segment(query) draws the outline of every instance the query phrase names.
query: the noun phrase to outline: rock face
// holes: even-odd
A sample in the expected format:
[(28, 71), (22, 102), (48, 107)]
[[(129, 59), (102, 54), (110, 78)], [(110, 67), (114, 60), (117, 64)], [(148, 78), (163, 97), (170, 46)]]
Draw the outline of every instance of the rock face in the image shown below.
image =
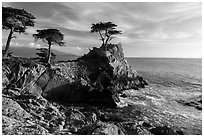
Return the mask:
[(42, 94), (42, 90), (41, 89), (36, 83), (39, 77), (45, 72), (46, 68), (43, 66), (35, 62), (30, 59), (22, 58), (14, 58), (10, 57), (12, 58), (3, 59), (2, 64), (2, 84), (3, 92), (6, 92), (8, 88), (9, 89), (14, 89), (14, 91), (17, 91), (13, 94), (19, 94), (19, 92), (24, 93), (38, 94)]
[(87, 54), (79, 58), (75, 61), (70, 62), (60, 62), (54, 65), (53, 69), (48, 71), (43, 75), (39, 78), (38, 82), (40, 86), (43, 90), (43, 96), (49, 99), (57, 101), (66, 102), (84, 102), (94, 104), (101, 104), (111, 106), (115, 106), (121, 102), (118, 97), (118, 93), (119, 93), (126, 89), (135, 89), (144, 88), (144, 85), (148, 85), (147, 84), (142, 77), (138, 76), (137, 72), (130, 67), (124, 57), (124, 56), (121, 44), (116, 45), (110, 44), (107, 52), (101, 49), (104, 47), (98, 48), (94, 48)]
[(84, 135), (124, 135), (123, 131), (117, 126), (116, 125), (102, 122), (98, 122), (84, 127), (80, 130), (79, 129), (79, 134)]

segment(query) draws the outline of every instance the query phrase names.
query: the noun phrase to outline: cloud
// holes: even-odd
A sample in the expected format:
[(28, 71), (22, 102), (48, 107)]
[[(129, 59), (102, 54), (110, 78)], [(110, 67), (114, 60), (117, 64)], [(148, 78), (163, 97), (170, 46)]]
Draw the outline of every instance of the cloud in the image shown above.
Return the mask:
[(32, 42), (28, 44), (30, 48), (41, 48), (41, 46), (42, 45), (38, 44)]
[(84, 51), (84, 48), (72, 45), (73, 46), (69, 45), (71, 46), (62, 47), (58, 46), (52, 46), (52, 49), (62, 52), (68, 54), (73, 54), (74, 53), (76, 55), (80, 55), (86, 53), (86, 51), (89, 49), (85, 49)]
[[(130, 2), (99, 2), (95, 3), (85, 2), (64, 2), (66, 3), (59, 2), (55, 3), (51, 2), (45, 3), (46, 2), (39, 3), (27, 2), (29, 3), (16, 2), (12, 3), (3, 3), (3, 5), (9, 5), (18, 8), (23, 8), (30, 12), (36, 16), (36, 23), (35, 28), (27, 28), (30, 38), (24, 36), (18, 37), (22, 40), (33, 40), (32, 35), (38, 29), (50, 28), (50, 27), (59, 29), (65, 36), (66, 45), (71, 47), (66, 49), (78, 53), (82, 53), (92, 46), (100, 46), (101, 44), (98, 34), (91, 34), (90, 32), (91, 24), (101, 21), (111, 21), (118, 25), (118, 29), (124, 33), (112, 41), (116, 43), (121, 42), (126, 46), (123, 48), (129, 49), (126, 47), (135, 45), (135, 51), (139, 47), (134, 43), (139, 43), (144, 46), (148, 42), (159, 42), (156, 44), (152, 44), (153, 47), (158, 44), (165, 45), (171, 45), (168, 43), (175, 42), (182, 43), (184, 46), (187, 41), (191, 43), (201, 42), (202, 38), (202, 6), (201, 2)], [(60, 47), (55, 47), (60, 50), (65, 48)], [(31, 47), (35, 47), (37, 45), (31, 45)], [(80, 52), (79, 48), (82, 49)], [(77, 47), (79, 47), (77, 51)]]
[(16, 42), (10, 42), (10, 45), (14, 47), (23, 47), (24, 45), (24, 44)]
[(26, 30), (27, 33), (30, 34), (35, 34), (37, 29), (33, 27), (28, 27)]
[(175, 33), (174, 34), (174, 38), (177, 39), (184, 39), (189, 38), (193, 35), (192, 34), (184, 32), (177, 32)]
[(79, 47), (76, 47), (77, 50), (83, 50)]
[[(17, 3), (8, 3), (12, 6), (19, 8), (24, 8), (32, 13), (37, 17), (36, 21), (37, 27), (42, 28), (56, 27), (67, 32), (66, 34), (71, 34), (74, 38), (81, 37), (92, 38), (88, 32), (90, 31), (91, 23), (102, 21), (112, 21), (117, 24), (119, 29), (121, 29), (124, 33), (123, 35), (131, 36), (137, 38), (145, 38), (149, 39), (150, 35), (154, 38), (158, 40), (159, 36), (163, 40), (171, 36), (171, 31), (180, 31), (180, 32), (188, 30), (191, 32), (195, 30), (194, 27), (199, 26), (192, 22), (196, 17), (200, 22), (201, 27), (201, 3), (184, 3), (180, 2), (174, 3), (151, 2), (145, 3), (141, 2), (129, 3), (130, 2), (122, 3), (119, 2), (115, 3), (88, 3), (82, 3), (84, 2), (76, 3), (61, 3), (63, 2), (55, 3), (51, 2), (47, 3), (41, 2), (43, 3), (23, 2)], [(34, 29), (30, 28), (27, 32), (34, 33)], [(139, 35), (137, 31), (141, 32), (142, 31), (145, 33), (140, 33)]]
[(39, 2), (41, 3), (35, 2), (12, 2), (8, 4), (10, 5), (17, 8), (23, 8), (30, 12), (35, 16), (41, 19), (45, 18), (49, 18), (58, 19), (61, 21), (64, 19), (62, 18), (68, 18), (72, 20), (79, 20), (78, 16), (77, 15), (73, 10), (79, 10), (77, 9), (73, 9), (73, 8), (68, 6), (67, 4), (66, 7), (63, 3), (49, 2)]

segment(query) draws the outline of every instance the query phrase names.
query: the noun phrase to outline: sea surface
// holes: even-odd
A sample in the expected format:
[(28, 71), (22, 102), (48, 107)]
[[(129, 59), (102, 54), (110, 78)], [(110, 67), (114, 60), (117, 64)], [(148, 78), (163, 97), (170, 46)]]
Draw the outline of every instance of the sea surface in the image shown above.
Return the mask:
[(179, 86), (187, 86), (184, 84), (196, 84), (201, 85), (202, 83), (202, 59), (197, 59), (199, 58), (194, 59), (190, 58), (127, 58), (129, 65), (133, 67), (140, 74), (151, 83), (153, 83), (171, 85), (173, 84)]
[[(149, 120), (156, 119), (155, 121), (160, 121), (172, 126), (177, 129), (181, 129), (185, 134), (202, 134), (202, 59), (176, 58), (127, 58), (129, 65), (133, 67), (149, 84), (147, 87), (141, 90), (133, 91), (132, 96), (135, 94), (136, 98), (126, 100), (127, 102), (131, 102), (133, 105), (138, 106), (144, 107), (147, 111), (146, 116), (149, 117)], [(139, 99), (143, 97), (146, 99)], [(185, 103), (179, 103), (181, 102), (187, 102)], [(143, 112), (145, 113), (145, 109)]]

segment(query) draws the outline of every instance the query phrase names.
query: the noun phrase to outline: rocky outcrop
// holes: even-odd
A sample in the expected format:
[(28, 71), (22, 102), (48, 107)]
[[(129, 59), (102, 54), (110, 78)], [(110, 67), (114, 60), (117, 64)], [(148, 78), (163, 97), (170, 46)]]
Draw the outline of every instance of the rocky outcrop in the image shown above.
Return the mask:
[(118, 94), (119, 93), (126, 89), (135, 89), (144, 88), (144, 85), (148, 84), (139, 76), (135, 70), (130, 67), (124, 57), (124, 56), (121, 44), (116, 45), (114, 44), (110, 44), (108, 50), (104, 52), (103, 47), (99, 48), (94, 48), (87, 54), (73, 61), (61, 62), (54, 64), (51, 68), (47, 68), (33, 61), (28, 59), (15, 58), (3, 59), (3, 89), (5, 93), (7, 91), (4, 89), (14, 89), (22, 93), (41, 94), (46, 98), (50, 100), (63, 102), (76, 103), (82, 102), (100, 105), (101, 104), (109, 106), (114, 107), (121, 104)]
[(199, 110), (202, 110), (202, 96), (196, 96), (198, 97), (194, 97), (184, 100), (177, 100), (177, 102), (185, 106), (193, 107)]
[[(35, 117), (30, 110), (31, 110), (31, 108), (29, 108), (22, 107), (22, 104), (20, 100), (17, 100), (11, 97), (2, 97), (2, 122), (3, 134), (12, 135), (40, 135), (44, 134), (44, 135), (49, 133), (48, 130), (39, 124), (36, 124), (37, 121), (36, 121)], [(26, 99), (24, 99), (24, 106), (27, 105), (28, 105)], [(31, 103), (29, 107), (33, 107), (34, 105), (31, 106)], [(37, 114), (36, 115), (37, 117)]]
[(57, 101), (66, 102), (82, 102), (101, 105), (100, 104), (111, 106), (115, 106), (120, 103), (120, 99), (118, 97), (118, 93), (119, 93), (126, 89), (135, 89), (144, 88), (144, 86), (148, 84), (137, 74), (137, 72), (130, 67), (124, 57), (122, 46), (120, 45), (111, 44), (106, 52), (102, 48), (94, 48), (87, 54), (81, 57), (74, 61), (60, 62), (54, 65), (53, 68), (39, 78), (38, 83), (43, 90), (43, 96), (49, 99)]
[(30, 93), (31, 94), (42, 94), (42, 89), (35, 83), (37, 82), (39, 77), (44, 73), (46, 69), (44, 66), (37, 63), (30, 59), (24, 58), (20, 58), (13, 57), (9, 58), (3, 59), (2, 64), (2, 89), (5, 94), (6, 94), (7, 90), (12, 89), (17, 92), (15, 92), (15, 94), (19, 94), (21, 93), (26, 94)]
[(85, 126), (77, 132), (80, 134), (83, 135), (124, 135), (123, 131), (117, 126), (116, 125), (102, 122), (98, 122), (87, 126)]

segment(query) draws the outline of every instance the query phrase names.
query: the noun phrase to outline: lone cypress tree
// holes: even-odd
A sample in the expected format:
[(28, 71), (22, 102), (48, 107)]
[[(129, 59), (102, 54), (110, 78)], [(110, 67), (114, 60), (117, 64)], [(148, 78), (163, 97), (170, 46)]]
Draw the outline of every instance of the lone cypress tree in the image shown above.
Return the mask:
[(112, 23), (113, 22), (101, 22), (93, 24), (92, 23), (91, 32), (92, 33), (94, 33), (98, 32), (100, 37), (102, 41), (102, 45), (105, 46), (105, 51), (107, 48), (108, 42), (109, 42), (114, 38), (116, 38), (112, 35), (122, 34), (123, 33), (119, 30), (116, 30), (117, 25)]
[(48, 44), (49, 48), (48, 49), (48, 54), (49, 52), (47, 62), (49, 64), (51, 63), (50, 59), (51, 61), (51, 46), (54, 44), (58, 44), (60, 46), (64, 46), (65, 42), (63, 42), (64, 36), (58, 29), (44, 29), (42, 30), (37, 30), (38, 33), (37, 34), (33, 34), (34, 37), (36, 41), (40, 39), (44, 41), (43, 42), (49, 43)]
[(34, 27), (35, 21), (34, 23), (35, 17), (30, 13), (29, 13), (23, 9), (18, 9), (10, 7), (3, 7), (2, 10), (2, 28), (6, 30), (10, 30), (6, 44), (5, 50), (3, 54), (3, 57), (7, 56), (9, 49), (10, 43), (12, 38), (16, 38), (13, 35), (14, 32), (21, 33), (22, 33), (26, 34), (25, 30), (27, 29), (27, 26)]

